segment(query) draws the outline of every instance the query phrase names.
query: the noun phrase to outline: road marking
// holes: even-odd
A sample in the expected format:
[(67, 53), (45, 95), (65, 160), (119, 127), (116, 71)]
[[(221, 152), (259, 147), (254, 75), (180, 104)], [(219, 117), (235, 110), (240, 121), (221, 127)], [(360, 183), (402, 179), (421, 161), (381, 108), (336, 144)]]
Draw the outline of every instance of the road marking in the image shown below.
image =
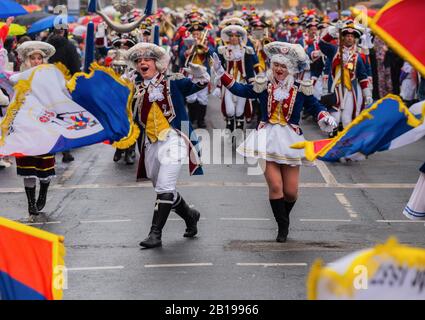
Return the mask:
[[(349, 184), (351, 183), (344, 184), (340, 183), (336, 184), (326, 183), (300, 183), (299, 188), (329, 188), (352, 189), (413, 189), (417, 183), (408, 184), (410, 183), (359, 183)], [(230, 187), (231, 188), (237, 187), (238, 188), (267, 188), (267, 184), (262, 182), (255, 182), (251, 183), (241, 182), (181, 182), (176, 185), (181, 188), (197, 188), (201, 187), (216, 188)], [(151, 183), (133, 183), (131, 184), (95, 184), (69, 185), (65, 186), (61, 185), (54, 185), (50, 188), (53, 190), (68, 190), (105, 189), (146, 188), (152, 188)], [(0, 194), (21, 193), (26, 191), (22, 188), (0, 188)]]
[(66, 268), (67, 271), (88, 271), (105, 270), (113, 270), (124, 269), (124, 266), (106, 266), (102, 267), (89, 267), (71, 268)]
[(160, 268), (177, 267), (190, 267), (207, 266), (211, 266), (214, 264), (210, 263), (184, 263), (182, 264), (148, 264), (143, 266), (146, 268)]
[(82, 223), (115, 223), (126, 222), (130, 222), (133, 220), (129, 219), (124, 219), (122, 220), (83, 220), (79, 222)]
[(424, 221), (414, 220), (376, 220), (376, 222), (381, 223), (420, 223), (425, 224), (425, 222)]
[(236, 263), (236, 265), (241, 266), (261, 266), (265, 267), (282, 266), (302, 266), (304, 267), (308, 265), (307, 263)]
[(317, 160), (316, 163), (318, 169), (320, 173), (325, 181), (327, 185), (338, 186), (339, 186), (339, 184), (336, 179), (327, 166), (323, 161)]
[(55, 224), (59, 224), (62, 222), (60, 221), (50, 221), (48, 222), (25, 222), (22, 224), (29, 225), (42, 225)]
[(352, 222), (352, 220), (344, 219), (298, 219), (302, 222)]
[[(185, 221), (181, 218), (170, 218), (168, 219), (166, 220), (168, 221)], [(206, 218), (200, 218), (200, 220), (206, 220)]]
[(220, 220), (233, 221), (268, 221), (272, 219), (267, 218), (220, 218)]
[(353, 209), (351, 204), (345, 196), (344, 194), (340, 193), (335, 193), (335, 195), (337, 199), (342, 205), (349, 214), (351, 218), (357, 218), (358, 216), (357, 212)]

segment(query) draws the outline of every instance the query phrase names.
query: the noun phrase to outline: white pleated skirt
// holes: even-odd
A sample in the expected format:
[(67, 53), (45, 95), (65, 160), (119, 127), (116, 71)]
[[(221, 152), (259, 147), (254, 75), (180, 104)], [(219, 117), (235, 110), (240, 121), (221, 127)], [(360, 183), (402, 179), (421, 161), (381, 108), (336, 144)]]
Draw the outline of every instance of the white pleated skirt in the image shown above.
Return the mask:
[(277, 124), (273, 124), (267, 123), (264, 127), (258, 130), (254, 130), (247, 138), (237, 149), (238, 153), (246, 157), (250, 157), (283, 164), (294, 166), (306, 165), (307, 166), (314, 166), (316, 163), (306, 160), (304, 149), (292, 149), (290, 146), (295, 143), (305, 141), (304, 136), (303, 135), (299, 135), (288, 125), (284, 126)]

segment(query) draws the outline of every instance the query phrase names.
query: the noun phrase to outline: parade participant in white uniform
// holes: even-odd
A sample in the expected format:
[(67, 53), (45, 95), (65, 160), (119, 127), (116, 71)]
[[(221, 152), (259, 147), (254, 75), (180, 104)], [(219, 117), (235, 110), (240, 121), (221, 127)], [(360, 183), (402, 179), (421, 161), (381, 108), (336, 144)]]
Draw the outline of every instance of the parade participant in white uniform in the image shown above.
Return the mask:
[[(326, 55), (331, 64), (328, 86), (329, 93), (335, 92), (336, 96), (336, 102), (333, 107), (334, 111), (330, 113), (345, 127), (362, 111), (365, 106), (369, 105), (373, 102), (372, 91), (370, 87), (369, 76), (367, 72), (366, 66), (358, 50), (356, 43), (363, 33), (352, 24), (347, 24), (342, 28), (343, 44), (343, 73), (341, 73), (341, 60), (340, 53), (337, 46), (331, 43), (334, 39), (338, 37), (338, 33), (335, 27), (329, 27), (326, 35), (322, 37), (319, 43), (320, 50)], [(341, 79), (344, 78), (343, 85)]]
[[(246, 45), (248, 39), (246, 30), (240, 26), (232, 25), (224, 28), (221, 33), (221, 38), (226, 45), (218, 47), (219, 56), (227, 72), (237, 81), (245, 84), (253, 82), (255, 75), (254, 69), (255, 57), (255, 52), (253, 48)], [(236, 96), (224, 87), (222, 89), (222, 112), (226, 120), (226, 128), (233, 132), (235, 128), (236, 121), (236, 129), (243, 129), (245, 117), (248, 123), (252, 116), (252, 106), (250, 101), (245, 98)]]
[(289, 215), (297, 199), (298, 195), (299, 166), (303, 164), (312, 164), (305, 160), (303, 151), (290, 148), (292, 144), (305, 140), (299, 125), (300, 116), (303, 108), (307, 108), (317, 121), (322, 130), (330, 132), (338, 125), (335, 120), (318, 101), (313, 95), (313, 87), (312, 82), (301, 82), (295, 79), (295, 75), (309, 68), (309, 59), (301, 46), (282, 42), (273, 42), (265, 46), (265, 50), (271, 62), (271, 68), (267, 71), (266, 78), (256, 76), (255, 84), (240, 84), (222, 68), (218, 55), (214, 57), (214, 69), (221, 77), (222, 82), (233, 94), (251, 99), (259, 98), (262, 109), (262, 120), (257, 130), (250, 134), (244, 143), (236, 149), (244, 156), (259, 158), (266, 161), (265, 177), (269, 188), (269, 201), (279, 228), (277, 242), (286, 242), (289, 226)]
[(191, 80), (181, 75), (166, 76), (166, 72), (170, 58), (164, 49), (154, 44), (148, 43), (139, 43), (128, 51), (127, 59), (130, 64), (138, 73), (139, 77), (136, 81), (136, 89), (134, 100), (135, 119), (141, 130), (140, 156), (138, 178), (147, 178), (151, 180), (157, 194), (156, 206), (149, 235), (140, 245), (146, 248), (154, 248), (162, 245), (161, 237), (163, 228), (172, 208), (186, 223), (187, 228), (184, 237), (194, 237), (197, 233), (197, 225), (200, 215), (198, 211), (190, 207), (176, 190), (176, 184), (183, 161), (189, 154), (189, 162), (190, 174), (202, 174), (197, 147), (197, 140), (192, 131), (185, 108), (185, 98), (190, 95), (203, 89), (208, 85), (210, 78), (205, 68), (193, 64), (185, 71), (191, 74)]

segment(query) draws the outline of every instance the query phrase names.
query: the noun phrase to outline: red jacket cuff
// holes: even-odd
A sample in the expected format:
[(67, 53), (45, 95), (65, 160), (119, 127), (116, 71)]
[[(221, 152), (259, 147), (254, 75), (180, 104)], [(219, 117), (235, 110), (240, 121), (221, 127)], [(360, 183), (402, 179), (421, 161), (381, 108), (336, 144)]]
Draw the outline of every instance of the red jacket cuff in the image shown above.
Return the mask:
[(324, 118), (330, 115), (327, 111), (322, 111), (318, 114), (317, 121), (319, 121)]
[(330, 43), (335, 39), (329, 34), (327, 34), (323, 36), (322, 39), (324, 42)]
[(360, 83), (361, 89), (364, 89), (369, 87), (369, 79), (363, 79), (365, 80), (361, 80)]
[(229, 88), (233, 85), (235, 81), (232, 76), (231, 76), (227, 73), (226, 73), (221, 77), (221, 81), (223, 85), (227, 88)]

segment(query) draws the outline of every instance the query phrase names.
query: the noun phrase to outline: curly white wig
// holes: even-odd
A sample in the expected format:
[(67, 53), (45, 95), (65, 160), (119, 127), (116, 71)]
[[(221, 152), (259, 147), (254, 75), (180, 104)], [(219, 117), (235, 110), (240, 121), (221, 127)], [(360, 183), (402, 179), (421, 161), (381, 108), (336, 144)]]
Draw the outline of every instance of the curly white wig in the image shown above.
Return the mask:
[(268, 44), (264, 47), (264, 50), (271, 62), (271, 63), (275, 62), (286, 65), (290, 74), (295, 74), (310, 69), (310, 65), (311, 61), (301, 45), (297, 44), (293, 44), (275, 41)]
[(128, 61), (132, 68), (136, 69), (136, 64), (139, 59), (143, 58), (154, 59), (157, 70), (161, 73), (165, 72), (167, 69), (170, 61), (170, 57), (165, 50), (161, 47), (152, 43), (138, 43), (127, 51), (126, 60)]
[(229, 43), (231, 34), (238, 34), (240, 38), (241, 39), (240, 44), (244, 45), (248, 42), (247, 32), (243, 27), (235, 25), (231, 25), (226, 27), (221, 31), (221, 37), (224, 42), (225, 43)]

